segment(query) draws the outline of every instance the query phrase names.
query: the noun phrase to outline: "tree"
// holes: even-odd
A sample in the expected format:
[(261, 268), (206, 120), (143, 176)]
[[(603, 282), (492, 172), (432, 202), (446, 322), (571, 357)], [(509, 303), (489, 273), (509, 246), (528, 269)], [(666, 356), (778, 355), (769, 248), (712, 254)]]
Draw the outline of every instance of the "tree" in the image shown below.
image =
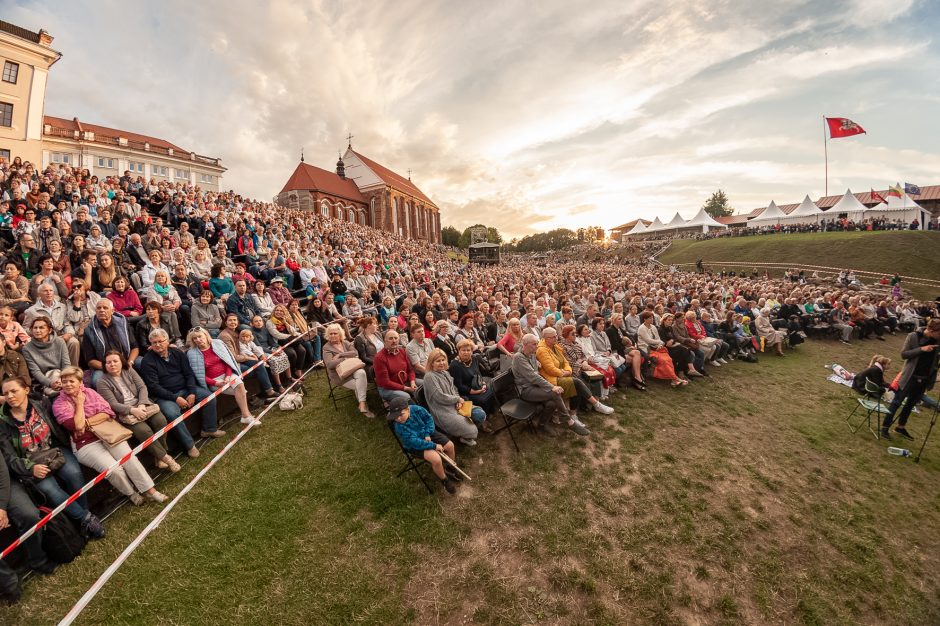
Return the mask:
[(461, 234), (457, 229), (451, 226), (444, 226), (441, 231), (442, 242), (444, 245), (458, 247)]
[(494, 227), (488, 227), (482, 224), (476, 224), (465, 229), (459, 238), (458, 247), (463, 248), (468, 248), (470, 244), (470, 232), (473, 228), (482, 227), (486, 229), (487, 234), (486, 238), (487, 242), (498, 244), (502, 243), (502, 237), (498, 230)]
[(713, 218), (732, 215), (733, 210), (730, 206), (727, 195), (720, 189), (711, 195), (702, 208)]
[(521, 252), (542, 252), (550, 250), (558, 250), (568, 248), (578, 243), (577, 234), (573, 231), (561, 228), (544, 233), (540, 233), (526, 236), (514, 243), (511, 250)]

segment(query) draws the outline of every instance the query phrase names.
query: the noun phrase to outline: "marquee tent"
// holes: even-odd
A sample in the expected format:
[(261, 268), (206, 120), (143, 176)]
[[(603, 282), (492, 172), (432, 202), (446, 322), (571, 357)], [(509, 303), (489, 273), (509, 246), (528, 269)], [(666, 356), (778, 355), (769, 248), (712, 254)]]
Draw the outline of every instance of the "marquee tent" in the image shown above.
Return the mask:
[(803, 201), (795, 210), (788, 214), (784, 220), (781, 220), (782, 223), (790, 224), (809, 223), (816, 223), (823, 213), (816, 204), (811, 201), (809, 195), (806, 195)]
[(642, 220), (638, 220), (635, 225), (626, 235), (629, 236), (642, 234), (647, 232), (647, 228)]
[(717, 221), (702, 208), (696, 215), (685, 223), (685, 227), (700, 227), (703, 233), (707, 233), (709, 229), (727, 229), (727, 226)]
[(879, 218), (883, 217), (890, 220), (895, 220), (900, 219), (906, 224), (910, 224), (914, 219), (918, 220), (920, 229), (924, 229), (926, 220), (929, 219), (929, 215), (918, 203), (904, 193), (901, 199), (893, 196), (887, 198), (887, 202), (883, 202), (871, 208), (865, 209), (864, 214), (864, 218)]
[(769, 205), (760, 215), (753, 219), (748, 221), (746, 225), (748, 227), (757, 227), (773, 225), (780, 223), (786, 218), (786, 214), (778, 208), (774, 201), (771, 201)]
[(666, 227), (660, 220), (657, 216), (651, 224), (647, 227), (646, 232), (650, 233), (662, 230)]
[(681, 216), (678, 212), (675, 215), (666, 226), (667, 229), (678, 229), (684, 227), (686, 222)]
[(844, 215), (850, 219), (855, 220), (863, 219), (864, 213), (868, 210), (849, 189), (846, 192), (838, 202), (824, 213), (825, 217), (830, 217), (834, 219), (838, 219), (840, 215)]

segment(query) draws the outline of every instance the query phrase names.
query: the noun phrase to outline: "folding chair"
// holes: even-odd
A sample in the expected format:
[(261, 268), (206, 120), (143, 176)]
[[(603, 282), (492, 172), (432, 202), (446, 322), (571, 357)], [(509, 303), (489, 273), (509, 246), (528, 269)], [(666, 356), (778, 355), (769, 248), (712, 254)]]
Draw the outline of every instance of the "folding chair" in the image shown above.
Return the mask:
[(329, 392), (328, 397), (333, 402), (334, 410), (338, 409), (337, 401), (349, 397), (354, 397), (355, 393), (354, 391), (342, 386), (334, 386), (330, 378), (328, 372), (326, 376), (329, 387)]
[(426, 400), (424, 389), (423, 385), (418, 387), (415, 399), (416, 403), (430, 412), (430, 410)]
[(391, 420), (386, 422), (394, 439), (396, 440), (403, 455), (405, 456), (407, 463), (401, 471), (395, 477), (400, 477), (408, 471), (414, 471), (417, 475), (427, 490), (429, 494), (433, 493), (432, 489), (421, 473), (419, 468), (423, 465), (428, 465), (427, 461), (421, 456), (416, 456), (410, 453), (403, 445), (394, 430), (394, 424)]
[[(883, 401), (883, 391), (879, 386), (866, 379), (865, 382), (865, 394), (857, 399), (857, 404), (854, 411), (845, 419), (853, 434), (857, 432), (863, 424), (867, 424), (869, 429), (876, 439), (880, 439), (882, 415), (888, 415), (890, 411)], [(866, 411), (865, 417), (853, 426), (851, 420), (860, 407)], [(877, 429), (872, 429), (872, 415), (876, 415), (876, 423)]]
[(520, 451), (512, 430), (513, 426), (520, 423), (528, 424), (530, 428), (534, 428), (532, 423), (533, 419), (541, 410), (541, 406), (519, 398), (515, 385), (512, 371), (508, 370), (495, 377), (491, 382), (495, 397), (500, 406), (500, 412), (503, 416), (505, 425), (495, 430), (494, 434), (504, 430), (508, 431), (516, 451)]

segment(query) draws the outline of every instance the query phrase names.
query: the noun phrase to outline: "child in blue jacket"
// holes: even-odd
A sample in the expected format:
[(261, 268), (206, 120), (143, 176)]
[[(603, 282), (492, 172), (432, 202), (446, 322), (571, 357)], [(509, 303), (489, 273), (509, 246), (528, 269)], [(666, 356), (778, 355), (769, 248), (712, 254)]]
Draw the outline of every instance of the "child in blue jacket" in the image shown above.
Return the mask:
[(453, 471), (450, 465), (445, 465), (439, 453), (443, 452), (451, 459), (456, 461), (454, 444), (443, 434), (436, 430), (431, 414), (421, 406), (410, 404), (408, 398), (394, 397), (389, 405), (388, 419), (393, 422), (394, 432), (409, 453), (420, 455), (429, 463), (449, 494), (456, 493), (456, 482), (462, 479)]

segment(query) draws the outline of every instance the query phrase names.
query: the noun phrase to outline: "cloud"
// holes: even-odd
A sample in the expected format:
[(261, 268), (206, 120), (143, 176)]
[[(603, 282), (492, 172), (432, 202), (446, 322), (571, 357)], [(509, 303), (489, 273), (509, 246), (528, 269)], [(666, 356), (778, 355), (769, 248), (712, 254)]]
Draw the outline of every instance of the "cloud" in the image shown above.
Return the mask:
[[(711, 0), (599, 0), (587, 6), (552, 0), (537, 3), (503, 2), (482, 9), (474, 3), (273, 0), (267, 3), (174, 0), (140, 5), (132, 12), (115, 0), (58, 4), (4, 4), (5, 19), (29, 28), (49, 30), (65, 57), (51, 70), (46, 112), (162, 137), (198, 152), (224, 158), (226, 185), (259, 198), (272, 198), (292, 171), (303, 147), (307, 161), (331, 169), (350, 132), (355, 149), (413, 179), (442, 209), (442, 223), (462, 227), (483, 221), (511, 237), (556, 227), (614, 226), (639, 217), (692, 215), (716, 187), (723, 187), (736, 207), (750, 208), (822, 194), (821, 115), (847, 115), (864, 125), (870, 134), (830, 145), (830, 194), (836, 185), (862, 189), (900, 179), (934, 182), (939, 153), (932, 140), (940, 126), (930, 113), (940, 91), (927, 77), (936, 73), (939, 53), (930, 39), (931, 4), (899, 0), (763, 3)], [(87, 36), (107, 22), (107, 36)]]

